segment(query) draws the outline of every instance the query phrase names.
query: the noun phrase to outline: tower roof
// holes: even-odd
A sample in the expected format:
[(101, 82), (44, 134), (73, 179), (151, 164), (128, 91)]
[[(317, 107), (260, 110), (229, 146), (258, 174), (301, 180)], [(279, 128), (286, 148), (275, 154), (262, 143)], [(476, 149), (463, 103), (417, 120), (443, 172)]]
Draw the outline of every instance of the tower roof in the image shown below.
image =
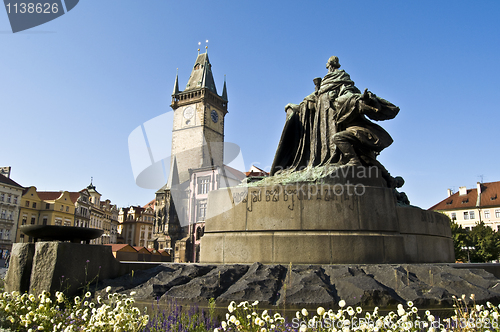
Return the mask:
[(208, 53), (203, 53), (198, 55), (190, 77), (188, 82), (184, 91), (187, 91), (202, 88), (206, 88), (213, 92), (217, 94), (216, 88), (211, 69), (211, 65), (208, 57)]

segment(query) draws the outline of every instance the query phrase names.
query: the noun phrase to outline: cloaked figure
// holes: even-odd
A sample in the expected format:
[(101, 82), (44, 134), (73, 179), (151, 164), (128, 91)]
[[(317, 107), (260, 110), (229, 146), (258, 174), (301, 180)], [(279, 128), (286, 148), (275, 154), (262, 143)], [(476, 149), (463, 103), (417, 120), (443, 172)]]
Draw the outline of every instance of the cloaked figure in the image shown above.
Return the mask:
[(343, 166), (375, 166), (379, 168), (389, 187), (394, 188), (394, 180), (386, 169), (376, 159), (377, 155), (385, 148), (392, 144), (392, 138), (383, 128), (368, 119), (379, 121), (395, 118), (400, 108), (366, 90), (362, 94), (345, 71), (340, 69), (338, 57), (332, 55), (326, 65), (328, 72), (323, 79), (317, 77), (313, 80), (316, 87), (315, 92), (306, 97), (299, 105), (289, 104), (284, 108), (287, 113), (287, 119), (275, 157), (271, 171), (271, 176), (283, 170), (290, 172), (298, 171), (308, 168), (328, 165)]

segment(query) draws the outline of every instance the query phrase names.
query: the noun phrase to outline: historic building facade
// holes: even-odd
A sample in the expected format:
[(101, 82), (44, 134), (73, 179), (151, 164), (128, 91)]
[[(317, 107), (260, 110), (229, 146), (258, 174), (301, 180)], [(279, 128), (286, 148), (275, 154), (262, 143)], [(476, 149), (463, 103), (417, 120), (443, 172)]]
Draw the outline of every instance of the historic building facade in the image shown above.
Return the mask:
[[(74, 226), (75, 210), (75, 204), (78, 197), (69, 193), (68, 191), (53, 192), (43, 191), (37, 191), (36, 187), (32, 186), (24, 190), (21, 200), (21, 204), (19, 216), (19, 226), (28, 225), (46, 225), (69, 226)], [(16, 242), (32, 242), (32, 238), (25, 235), (18, 230), (16, 238)]]
[(131, 206), (127, 208), (121, 208), (118, 214), (118, 231), (121, 235), (125, 244), (128, 244), (134, 247), (146, 247), (149, 239), (151, 240), (153, 236), (153, 232), (154, 208), (150, 206), (141, 207), (139, 206)]
[(18, 224), (21, 199), (24, 188), (16, 182), (10, 179), (10, 167), (2, 168), (4, 175), (0, 174), (0, 249), (2, 254), (10, 251), (12, 247), (12, 243), (15, 241)]
[(465, 187), (459, 187), (459, 191), (454, 193), (448, 188), (448, 197), (429, 209), (444, 213), (449, 216), (451, 220), (459, 224), (464, 228), (469, 230), (479, 222), (484, 222), (485, 225), (489, 226), (496, 231), (500, 231), (500, 182), (482, 183), (478, 182), (476, 188), (468, 189)]

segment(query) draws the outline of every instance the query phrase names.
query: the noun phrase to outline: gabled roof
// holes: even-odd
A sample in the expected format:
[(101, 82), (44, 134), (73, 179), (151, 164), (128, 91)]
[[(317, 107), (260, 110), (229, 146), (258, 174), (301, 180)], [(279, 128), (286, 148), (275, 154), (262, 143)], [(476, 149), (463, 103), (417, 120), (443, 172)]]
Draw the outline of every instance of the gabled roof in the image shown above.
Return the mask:
[(147, 254), (151, 254), (151, 253), (147, 248), (139, 246), (135, 246), (133, 247), (137, 252)]
[(481, 208), (500, 206), (500, 182), (492, 182), (488, 183), (482, 183), (481, 186), (480, 204), (478, 206), (478, 199), (477, 188), (467, 190), (465, 195), (461, 195), (457, 192), (428, 209), (431, 210), (448, 210), (480, 207)]
[(104, 244), (112, 247), (112, 252), (125, 251), (131, 251), (129, 252), (137, 251), (135, 248), (128, 244)]
[(1, 174), (0, 175), (0, 183), (6, 184), (11, 186), (18, 187), (20, 189), (24, 189), (24, 187), (19, 184), (11, 179)]
[(245, 173), (247, 177), (258, 176), (269, 176), (269, 173), (259, 168), (254, 165), (252, 165), (249, 171)]

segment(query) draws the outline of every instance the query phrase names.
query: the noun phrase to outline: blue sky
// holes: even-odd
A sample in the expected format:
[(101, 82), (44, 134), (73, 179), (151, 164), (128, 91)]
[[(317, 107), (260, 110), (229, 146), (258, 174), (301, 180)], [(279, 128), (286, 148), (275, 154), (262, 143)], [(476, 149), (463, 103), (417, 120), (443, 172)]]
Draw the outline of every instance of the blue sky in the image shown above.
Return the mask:
[(413, 204), (427, 208), (445, 198), (447, 188), (474, 187), (482, 174), (484, 182), (500, 181), (500, 174), (496, 125), (500, 122), (498, 95), (500, 71), (500, 1), (250, 1), (82, 0), (73, 10), (57, 19), (26, 31), (12, 34), (5, 10), (0, 10), (0, 111), (1, 135), (0, 166), (13, 166), (12, 178), (24, 186), (34, 185), (40, 190), (79, 190), (88, 185), (92, 176), (98, 191), (118, 205), (145, 204), (154, 198), (154, 190), (142, 189), (135, 185), (128, 153), (128, 136), (137, 126), (170, 110), (171, 95), (177, 67), (181, 90), (185, 87), (197, 54), (198, 43), (208, 39), (210, 59), (219, 94), (226, 74), (230, 113), (226, 117), (225, 140), (240, 145), (246, 168), (253, 164), (268, 169), (272, 162), (285, 119), (284, 106), (290, 102), (297, 103), (314, 90), (312, 78), (326, 75), (325, 62), (332, 55), (338, 55), (342, 66), (362, 91), (366, 88), (400, 107), (401, 111), (395, 119), (378, 123), (391, 134), (395, 143), (382, 152), (379, 159), (393, 175), (404, 176), (406, 183), (403, 189)]

